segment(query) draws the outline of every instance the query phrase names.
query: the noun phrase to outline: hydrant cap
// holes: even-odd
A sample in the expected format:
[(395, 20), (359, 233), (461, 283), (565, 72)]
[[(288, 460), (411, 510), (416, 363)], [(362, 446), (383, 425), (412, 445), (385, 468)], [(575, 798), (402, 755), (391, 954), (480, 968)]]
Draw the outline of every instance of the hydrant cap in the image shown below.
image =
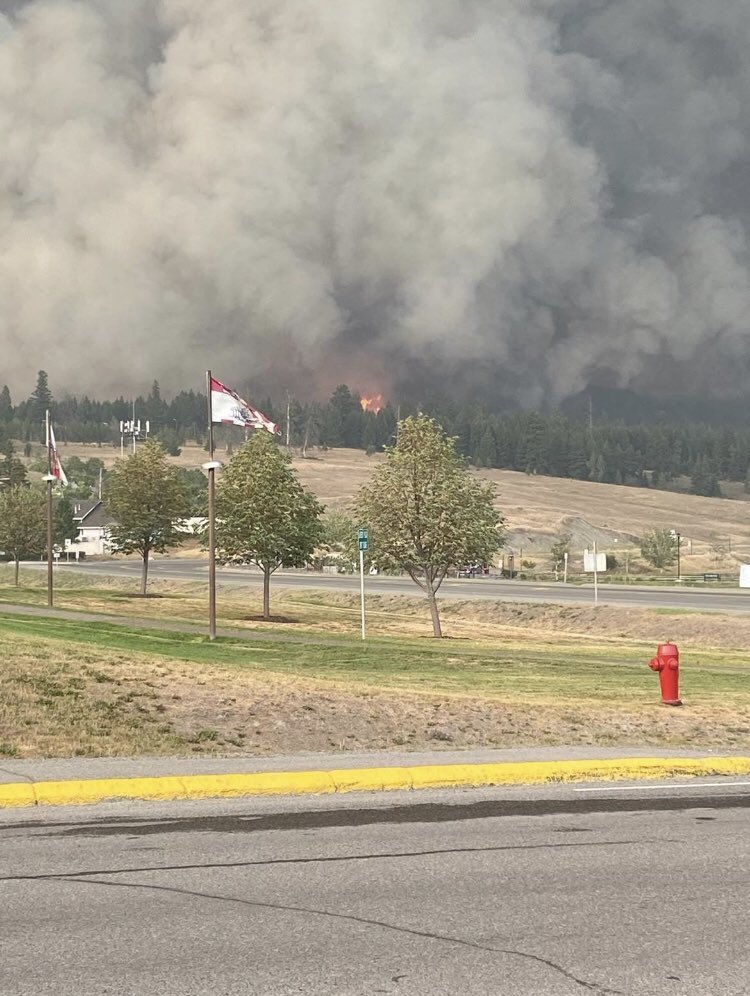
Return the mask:
[(657, 652), (657, 657), (675, 658), (679, 658), (679, 651), (676, 645), (671, 642), (667, 642), (658, 645)]

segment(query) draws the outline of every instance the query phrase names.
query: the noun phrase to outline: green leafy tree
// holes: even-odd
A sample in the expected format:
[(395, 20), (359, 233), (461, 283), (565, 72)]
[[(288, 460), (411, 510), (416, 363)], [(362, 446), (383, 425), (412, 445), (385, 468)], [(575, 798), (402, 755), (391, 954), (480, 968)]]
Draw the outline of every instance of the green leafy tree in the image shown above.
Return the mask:
[(556, 578), (559, 571), (563, 570), (566, 557), (570, 555), (570, 551), (572, 538), (570, 533), (564, 533), (557, 536), (550, 549), (550, 557)]
[(82, 459), (75, 456), (66, 459), (64, 465), (67, 478), (75, 496), (84, 498), (95, 497), (98, 493), (100, 474), (103, 480), (107, 477), (103, 461), (97, 458)]
[(222, 473), (217, 488), (217, 552), (222, 559), (233, 559), (257, 565), (263, 571), (263, 617), (270, 620), (270, 577), (279, 568), (305, 566), (323, 536), (323, 526), (320, 520), (323, 508), (314, 496), (302, 487), (291, 465), (291, 459), (266, 432), (256, 432), (236, 454)]
[(20, 485), (16, 485), (0, 492), (0, 549), (15, 562), (14, 582), (17, 587), (19, 580), (19, 563), (21, 559), (38, 555), (43, 552), (46, 546), (46, 501), (43, 493)]
[(176, 527), (189, 513), (184, 483), (176, 468), (169, 464), (163, 448), (156, 441), (149, 441), (138, 448), (137, 452), (124, 460), (118, 460), (108, 475), (105, 490), (105, 506), (116, 522), (109, 527), (109, 541), (113, 551), (127, 554), (135, 552), (139, 553), (143, 562), (141, 594), (145, 596), (147, 588), (149, 559), (153, 552), (161, 553), (183, 541), (184, 536)]
[(372, 556), (380, 568), (404, 571), (425, 591), (430, 609), (435, 637), (442, 637), (436, 594), (449, 569), (469, 563), (490, 561), (502, 544), (502, 518), (493, 506), (494, 486), (480, 481), (469, 472), (456, 449), (456, 440), (448, 437), (433, 419), (420, 414), (400, 422), (396, 445), (386, 449), (386, 459), (359, 493), (357, 507), (361, 522), (370, 527), (374, 545)]
[(207, 513), (207, 482), (206, 475), (200, 470), (196, 468), (177, 468), (177, 472), (184, 485), (188, 512), (191, 517), (205, 517)]
[(675, 563), (677, 556), (677, 536), (669, 529), (651, 530), (642, 537), (640, 547), (641, 553), (644, 559), (655, 568), (662, 569), (670, 566)]
[(326, 515), (322, 520), (323, 526), (322, 544), (329, 552), (337, 557), (342, 567), (352, 571), (358, 559), (357, 527), (353, 519), (345, 511), (335, 510)]
[(76, 538), (78, 534), (78, 529), (74, 519), (73, 503), (67, 493), (63, 493), (57, 500), (55, 511), (55, 534), (54, 538), (57, 545), (64, 549), (66, 540), (72, 540)]
[(15, 449), (9, 434), (4, 429), (0, 427), (0, 489), (19, 485), (25, 483), (27, 476), (27, 470), (22, 461), (15, 456)]
[(171, 426), (161, 428), (154, 437), (163, 447), (168, 455), (176, 457), (181, 455), (181, 445), (182, 441), (179, 434), (175, 428)]

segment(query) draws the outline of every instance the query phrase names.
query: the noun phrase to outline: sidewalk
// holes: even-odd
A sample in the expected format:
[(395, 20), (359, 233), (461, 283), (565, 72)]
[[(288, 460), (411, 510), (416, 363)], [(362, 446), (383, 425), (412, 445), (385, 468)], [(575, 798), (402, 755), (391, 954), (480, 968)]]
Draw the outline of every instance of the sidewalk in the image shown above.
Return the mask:
[(0, 807), (85, 804), (117, 799), (162, 800), (222, 798), (250, 796), (317, 794), (404, 789), (467, 787), (699, 776), (750, 776), (750, 757), (737, 757), (722, 751), (615, 749), (589, 747), (401, 753), (336, 754), (259, 758), (134, 758), (62, 759), (31, 761), (3, 760), (0, 764)]

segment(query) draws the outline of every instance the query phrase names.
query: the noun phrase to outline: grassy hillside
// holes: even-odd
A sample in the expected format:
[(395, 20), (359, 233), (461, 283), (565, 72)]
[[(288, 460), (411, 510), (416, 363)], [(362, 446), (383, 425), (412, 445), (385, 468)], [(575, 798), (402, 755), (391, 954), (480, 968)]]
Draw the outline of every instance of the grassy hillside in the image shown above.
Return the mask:
[[(738, 562), (750, 562), (750, 518), (747, 501), (706, 498), (663, 491), (529, 475), (504, 470), (481, 470), (479, 475), (495, 482), (498, 490), (498, 504), (507, 519), (508, 546), (516, 555), (543, 564), (546, 550), (557, 533), (572, 533), (574, 552), (599, 541), (600, 548), (621, 556), (628, 549), (632, 558), (637, 554), (637, 537), (654, 528), (678, 529), (683, 538), (683, 573), (717, 571), (735, 574)], [(358, 450), (339, 449), (313, 452), (306, 460), (295, 454), (295, 465), (304, 484), (312, 489), (329, 508), (346, 507), (383, 456), (369, 456)], [(61, 448), (62, 459), (75, 455), (84, 459), (97, 457), (110, 467), (119, 456), (119, 449), (91, 444), (64, 444)], [(188, 444), (173, 462), (184, 467), (199, 467), (206, 458), (205, 449)]]

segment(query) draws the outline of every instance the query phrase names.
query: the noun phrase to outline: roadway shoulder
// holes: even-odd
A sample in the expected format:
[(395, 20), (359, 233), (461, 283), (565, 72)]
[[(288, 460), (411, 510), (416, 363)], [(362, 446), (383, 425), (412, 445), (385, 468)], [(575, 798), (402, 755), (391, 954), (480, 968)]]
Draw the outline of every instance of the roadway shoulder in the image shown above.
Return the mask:
[(185, 800), (272, 796), (315, 795), (347, 792), (533, 785), (579, 782), (657, 779), (675, 777), (750, 776), (750, 757), (721, 755), (699, 756), (685, 752), (681, 755), (663, 756), (621, 756), (491, 761), (466, 759), (465, 763), (377, 764), (354, 767), (315, 767), (258, 771), (205, 771), (188, 774), (175, 763), (172, 771), (150, 776), (34, 780), (27, 774), (26, 780), (0, 784), (0, 809), (39, 805), (78, 805), (117, 800)]

